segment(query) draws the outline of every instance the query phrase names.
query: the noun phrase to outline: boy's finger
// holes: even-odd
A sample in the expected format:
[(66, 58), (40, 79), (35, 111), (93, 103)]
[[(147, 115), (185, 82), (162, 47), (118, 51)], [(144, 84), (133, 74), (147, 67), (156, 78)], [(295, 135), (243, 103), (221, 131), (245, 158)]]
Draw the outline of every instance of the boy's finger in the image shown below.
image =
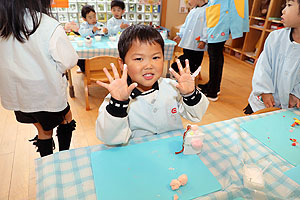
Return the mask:
[(112, 63), (110, 63), (110, 65), (112, 68), (112, 69), (115, 79), (119, 79), (120, 77), (115, 65)]
[(128, 91), (130, 92), (131, 95), (132, 90), (136, 87), (137, 87), (138, 84), (137, 83), (133, 83), (129, 85), (131, 86), (128, 87)]
[(127, 68), (127, 64), (124, 64), (123, 69), (123, 71), (121, 79), (126, 80), (127, 80), (127, 73), (128, 69)]
[(183, 72), (183, 68), (181, 63), (179, 59), (177, 59), (176, 61), (179, 71), (179, 73), (181, 76)]
[(110, 82), (112, 82), (114, 79), (113, 78), (108, 71), (107, 68), (104, 67), (103, 70), (109, 81)]
[(186, 73), (190, 74), (190, 70), (189, 61), (188, 59), (185, 59), (185, 73)]
[(180, 76), (175, 70), (174, 72), (174, 69), (170, 67), (169, 70), (171, 74), (172, 72), (172, 74), (177, 80), (181, 77)]
[(96, 83), (102, 87), (106, 88), (107, 90), (109, 85), (109, 84), (104, 83), (100, 81), (96, 81)]

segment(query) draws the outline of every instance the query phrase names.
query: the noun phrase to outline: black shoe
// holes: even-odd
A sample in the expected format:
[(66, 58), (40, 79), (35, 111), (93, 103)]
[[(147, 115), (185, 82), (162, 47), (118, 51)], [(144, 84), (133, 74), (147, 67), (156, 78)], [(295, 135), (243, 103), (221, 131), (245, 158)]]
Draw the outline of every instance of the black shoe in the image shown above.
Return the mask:
[[(200, 89), (202, 93), (209, 93), (208, 90), (208, 84), (207, 83), (205, 84), (198, 84), (198, 88)], [(217, 95), (220, 95), (220, 89), (218, 89)]]
[(209, 100), (214, 102), (218, 100), (218, 95), (216, 94), (208, 93), (204, 93), (204, 94), (207, 98)]
[(202, 91), (203, 90), (207, 90), (208, 88), (208, 84), (207, 83), (205, 84), (198, 84), (199, 89)]

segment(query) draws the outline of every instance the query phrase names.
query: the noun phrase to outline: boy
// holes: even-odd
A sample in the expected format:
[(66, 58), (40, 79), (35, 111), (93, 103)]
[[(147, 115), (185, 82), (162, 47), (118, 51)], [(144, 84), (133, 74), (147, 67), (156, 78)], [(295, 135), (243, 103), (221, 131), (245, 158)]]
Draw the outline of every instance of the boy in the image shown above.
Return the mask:
[[(205, 0), (189, 0), (189, 5), (194, 8), (189, 12), (183, 25), (181, 26), (180, 31), (174, 39), (176, 42), (180, 42), (179, 47), (183, 48), (183, 55), (179, 56), (182, 65), (184, 66), (185, 59), (189, 59), (190, 68), (191, 72), (195, 72), (202, 63), (204, 53), (207, 49), (206, 45), (207, 41), (206, 19), (205, 14), (206, 5)], [(177, 72), (179, 71), (176, 62), (172, 63), (172, 68)], [(197, 37), (199, 40), (197, 41)]]
[(287, 0), (286, 6), (282, 12), (282, 22), (286, 28), (280, 30), (272, 31), (266, 40), (263, 52), (261, 54), (257, 62), (253, 76), (252, 85), (252, 91), (248, 100), (249, 104), (244, 110), (246, 115), (265, 108), (274, 107), (284, 108), (295, 107), (300, 108), (300, 59), (299, 55), (300, 49), (300, 0)]
[(99, 114), (96, 123), (96, 134), (98, 138), (106, 144), (118, 144), (127, 143), (130, 138), (163, 133), (164, 132), (183, 128), (181, 118), (181, 116), (194, 122), (199, 122), (204, 114), (209, 104), (207, 99), (201, 92), (196, 89), (194, 81), (194, 76), (190, 74), (188, 61), (186, 61), (186, 67), (184, 70), (178, 59), (179, 70), (179, 74), (171, 69), (171, 72), (177, 80), (177, 82), (173, 80), (161, 77), (163, 71), (164, 61), (164, 42), (159, 32), (150, 26), (140, 25), (133, 25), (124, 30), (119, 39), (118, 48), (120, 57), (119, 60), (120, 67), (124, 71), (121, 78), (113, 64), (114, 78), (104, 68), (104, 71), (110, 82), (109, 84), (98, 81), (99, 85), (108, 89), (110, 93), (104, 100), (99, 109)]
[(116, 35), (119, 32), (121, 32), (129, 26), (129, 22), (123, 18), (122, 17), (125, 11), (125, 5), (123, 1), (119, 0), (113, 0), (111, 3), (111, 11), (113, 15), (114, 16), (107, 21), (108, 34), (112, 35)]
[[(99, 22), (97, 22), (96, 15), (96, 13), (93, 7), (89, 5), (86, 5), (82, 7), (81, 14), (84, 21), (80, 26), (79, 33), (82, 37), (91, 36), (91, 37), (97, 35), (98, 33), (99, 35), (102, 28), (103, 33), (106, 34), (107, 34), (108, 31), (107, 28), (103, 27), (103, 24)], [(77, 65), (81, 68), (76, 71), (78, 72), (85, 72), (85, 60), (83, 59), (79, 59)]]
[(101, 30), (103, 30), (103, 34), (107, 34), (108, 31), (107, 28), (103, 27), (105, 25), (101, 24), (103, 23), (97, 22), (96, 15), (96, 13), (93, 7), (89, 5), (86, 5), (82, 7), (81, 14), (84, 21), (80, 26), (79, 33), (82, 37), (91, 36), (95, 36), (95, 35), (100, 33)]

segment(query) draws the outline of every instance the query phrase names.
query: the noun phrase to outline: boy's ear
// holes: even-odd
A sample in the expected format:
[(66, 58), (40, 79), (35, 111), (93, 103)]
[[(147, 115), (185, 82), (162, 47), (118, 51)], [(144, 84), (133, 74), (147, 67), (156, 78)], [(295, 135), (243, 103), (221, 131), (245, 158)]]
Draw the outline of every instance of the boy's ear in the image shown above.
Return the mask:
[(125, 12), (125, 9), (123, 10), (122, 11), (122, 16)]
[(123, 71), (124, 66), (124, 62), (123, 61), (119, 56), (118, 61), (121, 71)]
[(86, 21), (87, 21), (86, 18), (82, 17), (83, 20)]

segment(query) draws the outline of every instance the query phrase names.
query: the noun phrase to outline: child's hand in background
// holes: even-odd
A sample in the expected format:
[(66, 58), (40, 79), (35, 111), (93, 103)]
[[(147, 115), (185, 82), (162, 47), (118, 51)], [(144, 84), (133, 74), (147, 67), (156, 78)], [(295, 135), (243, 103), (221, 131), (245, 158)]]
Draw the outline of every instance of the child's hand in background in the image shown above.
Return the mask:
[(128, 27), (130, 25), (126, 24), (125, 24), (122, 22), (120, 26), (121, 29), (124, 29)]
[(107, 89), (113, 98), (117, 100), (122, 101), (128, 100), (129, 97), (132, 91), (137, 85), (137, 83), (132, 83), (129, 87), (127, 84), (127, 66), (128, 65), (124, 64), (122, 77), (120, 78), (119, 74), (116, 68), (113, 63), (111, 63), (112, 71), (113, 69), (114, 78), (113, 78), (105, 67), (103, 70), (107, 77), (109, 81), (109, 84), (101, 82), (102, 81), (97, 81), (97, 84)]
[(187, 66), (183, 69), (179, 59), (176, 60), (178, 66), (179, 72), (179, 74), (176, 72), (171, 68), (169, 69), (170, 71), (177, 80), (178, 84), (176, 86), (180, 92), (181, 94), (186, 95), (191, 93), (194, 91), (195, 87), (194, 77), (191, 74), (189, 66), (189, 62), (186, 58), (185, 62), (185, 66)]
[(93, 30), (93, 34), (94, 33), (99, 30), (99, 28), (95, 26), (94, 25), (92, 32)]
[(289, 94), (289, 108), (297, 107), (298, 109), (300, 106), (300, 99), (298, 99), (295, 95), (291, 94)]
[(179, 43), (181, 39), (180, 36), (178, 36), (178, 35), (174, 37), (173, 40), (174, 41), (177, 43)]
[(198, 43), (198, 48), (200, 49), (204, 49), (206, 44), (205, 42), (201, 41)]
[(103, 28), (103, 33), (106, 34), (108, 33), (108, 29), (107, 28)]
[(261, 94), (262, 99), (266, 107), (267, 108), (276, 106), (275, 105), (275, 103), (273, 95), (269, 93), (263, 93), (265, 94)]

